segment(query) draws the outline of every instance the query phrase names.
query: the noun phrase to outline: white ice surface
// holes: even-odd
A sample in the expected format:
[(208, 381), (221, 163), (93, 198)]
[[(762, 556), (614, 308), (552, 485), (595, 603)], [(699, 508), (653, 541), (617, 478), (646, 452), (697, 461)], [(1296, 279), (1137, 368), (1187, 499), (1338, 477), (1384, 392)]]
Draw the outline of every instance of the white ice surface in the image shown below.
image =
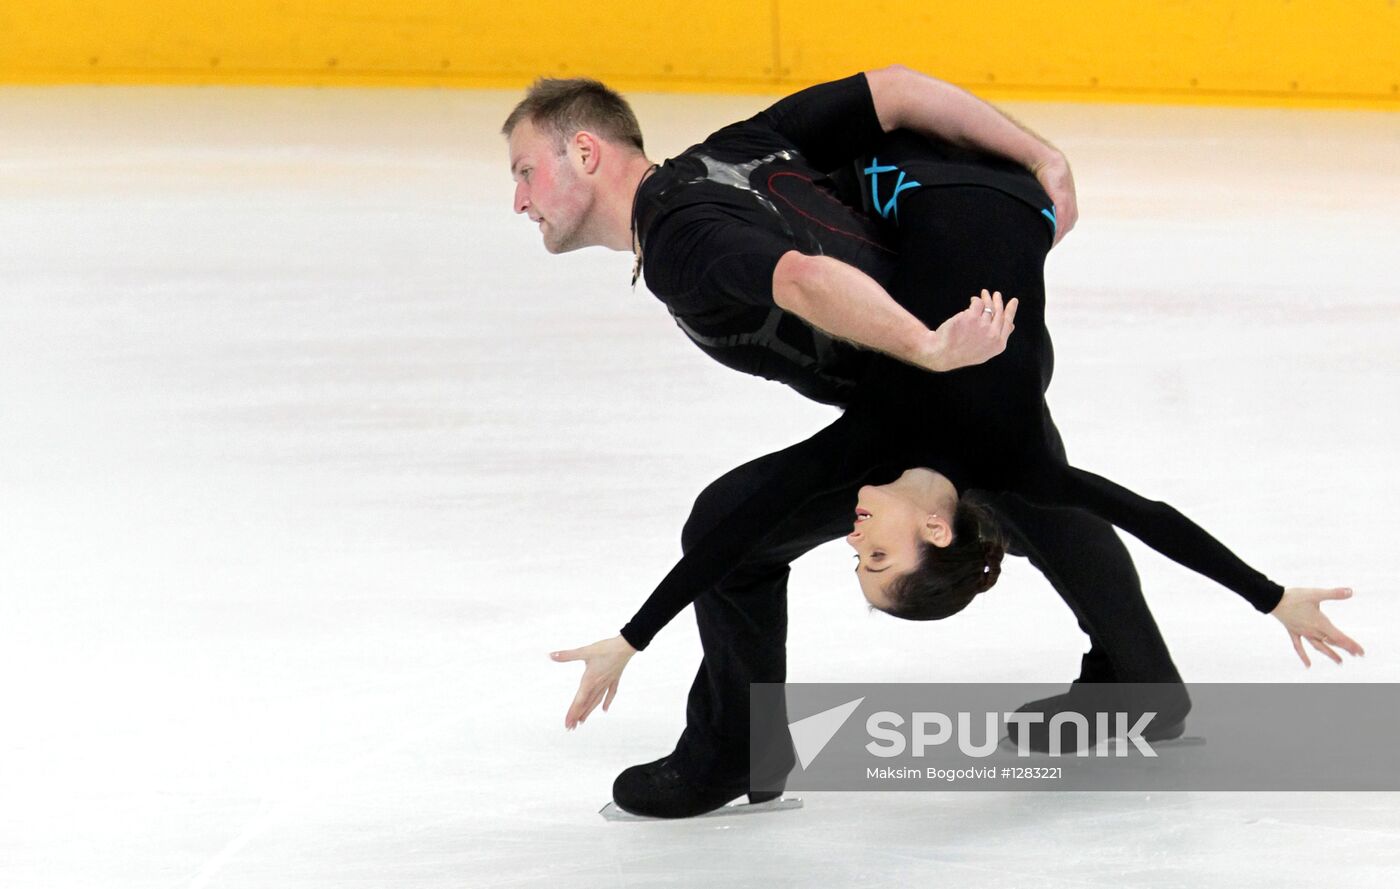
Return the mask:
[[(550, 663), (545, 652), (613, 635), (673, 561), (691, 497), (726, 468), (815, 432), (833, 412), (712, 363), (684, 339), (649, 294), (627, 290), (631, 257), (599, 250), (549, 258), (533, 227), (514, 216), (500, 125), (516, 93), (224, 89), (12, 88), (0, 92), (0, 887), (956, 886), (1383, 886), (1400, 874), (1400, 796), (1393, 794), (808, 794), (804, 810), (723, 822), (609, 824), (596, 815), (617, 770), (668, 752), (680, 730), (699, 647), (687, 612), (631, 663), (614, 708), (570, 735), (561, 726), (579, 668)], [(1331, 613), (1371, 651), (1367, 659), (1303, 670), (1275, 622), (1130, 540), (1148, 597), (1189, 681), (1400, 682), (1394, 572), (1400, 487), (1400, 114), (1029, 104), (1010, 108), (1073, 158), (1084, 218), (1048, 265), (1058, 373), (1050, 398), (1074, 461), (1179, 506), (1272, 576), (1291, 585), (1354, 585), (1357, 596)], [(802, 559), (791, 580), (790, 679), (1069, 681), (1084, 641), (1050, 588), (1021, 562), (964, 617), (932, 626), (866, 615), (839, 542)], [(654, 155), (665, 156), (761, 106), (761, 98), (635, 97)]]

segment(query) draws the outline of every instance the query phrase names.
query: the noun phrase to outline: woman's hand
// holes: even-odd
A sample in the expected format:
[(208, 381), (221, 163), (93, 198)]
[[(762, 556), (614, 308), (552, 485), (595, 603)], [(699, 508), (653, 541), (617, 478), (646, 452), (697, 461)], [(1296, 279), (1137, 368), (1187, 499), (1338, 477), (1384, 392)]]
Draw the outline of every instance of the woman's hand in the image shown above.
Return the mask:
[(585, 661), (585, 670), (580, 682), (579, 689), (565, 717), (565, 727), (571, 731), (584, 721), (601, 700), (603, 711), (607, 710), (616, 693), (621, 675), (631, 657), (637, 652), (621, 635), (576, 649), (551, 652), (550, 656), (555, 662)]
[(1334, 648), (1339, 648), (1355, 656), (1364, 656), (1364, 651), (1360, 645), (1336, 628), (1322, 612), (1320, 606), (1323, 600), (1349, 599), (1353, 594), (1350, 588), (1323, 589), (1303, 588), (1287, 588), (1283, 597), (1271, 614), (1281, 622), (1289, 633), (1294, 649), (1306, 667), (1312, 666), (1301, 641), (1305, 638), (1311, 646), (1340, 665), (1343, 661)]

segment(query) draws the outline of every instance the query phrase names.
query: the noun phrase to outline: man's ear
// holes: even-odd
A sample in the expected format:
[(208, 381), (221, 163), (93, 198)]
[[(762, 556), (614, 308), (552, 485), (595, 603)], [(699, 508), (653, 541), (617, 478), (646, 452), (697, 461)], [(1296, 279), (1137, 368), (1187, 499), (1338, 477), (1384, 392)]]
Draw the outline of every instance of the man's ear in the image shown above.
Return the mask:
[(586, 175), (596, 172), (600, 159), (601, 142), (594, 135), (586, 131), (580, 131), (574, 135), (573, 144), (576, 161), (581, 163), (582, 170)]
[(920, 527), (919, 532), (920, 539), (940, 548), (949, 546), (953, 538), (953, 533), (948, 521), (939, 515), (930, 513), (925, 515), (924, 520)]

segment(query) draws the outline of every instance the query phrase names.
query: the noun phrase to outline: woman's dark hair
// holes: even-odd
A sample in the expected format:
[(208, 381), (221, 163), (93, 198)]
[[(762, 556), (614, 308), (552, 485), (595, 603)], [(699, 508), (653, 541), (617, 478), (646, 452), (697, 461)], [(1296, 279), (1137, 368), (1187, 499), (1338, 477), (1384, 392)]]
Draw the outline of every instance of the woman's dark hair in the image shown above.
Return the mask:
[(999, 576), (1006, 545), (1004, 536), (989, 510), (967, 498), (961, 498), (955, 512), (953, 526), (953, 539), (945, 548), (921, 541), (919, 564), (912, 570), (890, 581), (884, 590), (890, 605), (883, 610), (896, 617), (912, 620), (936, 620), (948, 617), (962, 610), (978, 595), (994, 585)]

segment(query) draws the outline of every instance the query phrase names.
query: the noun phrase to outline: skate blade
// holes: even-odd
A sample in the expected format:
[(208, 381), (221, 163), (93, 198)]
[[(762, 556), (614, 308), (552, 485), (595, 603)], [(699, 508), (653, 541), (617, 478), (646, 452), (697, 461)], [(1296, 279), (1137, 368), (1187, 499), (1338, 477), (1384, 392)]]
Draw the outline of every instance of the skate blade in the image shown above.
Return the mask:
[(663, 819), (650, 816), (636, 815), (625, 811), (611, 801), (599, 810), (599, 814), (605, 819), (611, 821), (637, 821), (692, 820), (699, 818), (726, 817), (740, 815), (762, 814), (770, 812), (802, 808), (804, 804), (801, 798), (789, 797), (781, 797), (777, 799), (761, 803), (734, 802), (690, 819)]
[[(1155, 751), (1204, 746), (1206, 742), (1206, 738), (1202, 736), (1184, 736), (1172, 739), (1149, 741), (1145, 742)], [(1113, 752), (1119, 745), (1126, 745), (1130, 751), (1135, 749), (1129, 742), (1118, 738), (1110, 738), (1090, 750), (1097, 750), (1099, 745)], [(1018, 747), (1008, 736), (1004, 736), (999, 739), (998, 750), (1007, 753), (1017, 753)], [(1027, 752), (1032, 756), (1048, 756), (1047, 752), (1031, 750)], [(1072, 755), (1074, 751), (1065, 751), (1060, 755)]]

